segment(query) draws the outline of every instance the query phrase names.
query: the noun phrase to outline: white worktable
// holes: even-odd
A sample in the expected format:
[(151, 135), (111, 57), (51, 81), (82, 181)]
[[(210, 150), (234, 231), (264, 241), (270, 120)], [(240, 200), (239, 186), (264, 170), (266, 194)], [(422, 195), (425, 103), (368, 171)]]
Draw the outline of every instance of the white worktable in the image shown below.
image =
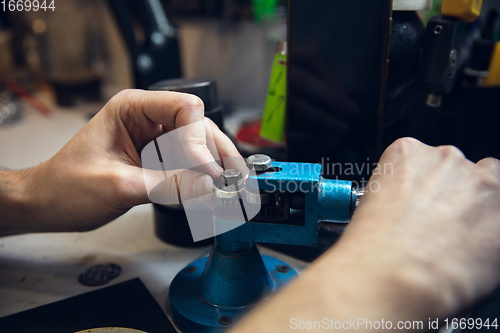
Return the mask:
[[(161, 242), (155, 236), (153, 228), (153, 209), (151, 205), (142, 205), (134, 208), (111, 223), (94, 231), (82, 233), (66, 233), (32, 234), (0, 238), (0, 317), (46, 304), (117, 283), (136, 277), (140, 277), (154, 297), (170, 317), (169, 309), (166, 303), (169, 285), (176, 273), (190, 262), (208, 254), (210, 248), (187, 249), (171, 246)], [(0, 127), (0, 167), (15, 169), (31, 167), (44, 161), (57, 152), (88, 120), (87, 114), (100, 108), (100, 105), (86, 106), (76, 110), (56, 110), (51, 118), (47, 118), (30, 108), (26, 108), (23, 120), (7, 127)], [(114, 262), (122, 267), (122, 274), (103, 287), (87, 287), (78, 283), (78, 276), (94, 264)], [(288, 263), (297, 270), (303, 269), (306, 264), (302, 262), (266, 249), (261, 249), (262, 253), (271, 254)]]

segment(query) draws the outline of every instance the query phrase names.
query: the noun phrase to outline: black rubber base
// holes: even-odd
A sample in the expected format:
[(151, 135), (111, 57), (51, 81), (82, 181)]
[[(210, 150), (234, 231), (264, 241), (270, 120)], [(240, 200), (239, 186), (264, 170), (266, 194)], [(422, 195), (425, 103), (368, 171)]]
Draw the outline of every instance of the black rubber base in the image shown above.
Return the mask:
[(154, 210), (154, 214), (155, 232), (157, 237), (164, 242), (170, 244), (183, 247), (198, 247), (207, 246), (213, 244), (213, 237), (199, 242), (194, 242), (191, 233), (185, 211), (180, 208), (173, 208), (162, 206), (157, 204), (153, 204)]

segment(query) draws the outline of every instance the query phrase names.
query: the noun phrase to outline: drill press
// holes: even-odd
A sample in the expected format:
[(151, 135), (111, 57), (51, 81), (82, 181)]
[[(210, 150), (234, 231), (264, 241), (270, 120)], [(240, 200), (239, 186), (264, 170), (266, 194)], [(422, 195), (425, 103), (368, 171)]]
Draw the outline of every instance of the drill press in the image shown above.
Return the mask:
[[(220, 182), (214, 184), (214, 194), (219, 203), (219, 208), (214, 210), (214, 228), (228, 231), (215, 236), (215, 243), (209, 255), (190, 264), (176, 275), (170, 286), (169, 296), (176, 324), (184, 332), (222, 332), (233, 325), (247, 311), (259, 301), (266, 298), (296, 276), (296, 272), (284, 262), (270, 256), (260, 255), (255, 242), (265, 243), (315, 246), (317, 242), (319, 223), (324, 221), (340, 223), (348, 222), (356, 206), (357, 194), (350, 181), (324, 179), (321, 175), (321, 165), (308, 163), (276, 162), (266, 155), (259, 154), (248, 157), (247, 164), (253, 170), (243, 178), (239, 170), (227, 169), (222, 173)], [(237, 222), (242, 210), (244, 217), (255, 216), (238, 227), (231, 230), (230, 225)]]

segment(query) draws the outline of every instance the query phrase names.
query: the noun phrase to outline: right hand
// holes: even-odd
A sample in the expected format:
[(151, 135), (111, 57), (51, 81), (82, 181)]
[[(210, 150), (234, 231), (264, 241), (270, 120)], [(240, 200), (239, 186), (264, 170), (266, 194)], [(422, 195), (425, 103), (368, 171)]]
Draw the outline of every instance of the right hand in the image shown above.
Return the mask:
[(493, 291), (498, 286), (500, 279), (500, 162), (492, 158), (486, 158), (475, 164), (465, 158), (457, 148), (450, 146), (430, 147), (414, 139), (404, 138), (396, 141), (385, 151), (379, 163), (379, 174), (375, 171), (367, 187), (379, 191), (366, 194), (345, 233), (336, 247), (357, 263), (360, 273), (373, 279), (384, 279), (391, 281), (393, 290), (402, 287), (400, 297), (405, 298), (403, 304), (414, 307), (409, 311), (419, 312), (423, 315), (448, 316), (464, 309)]
[[(390, 321), (394, 330), (400, 322), (411, 322), (414, 331), (423, 331), (415, 323), (422, 322), (424, 331), (428, 329), (429, 319), (444, 318), (458, 315), (497, 287), (500, 279), (500, 162), (490, 158), (475, 164), (466, 159), (456, 147), (446, 146), (433, 148), (414, 139), (404, 138), (396, 141), (384, 153), (380, 161), (381, 169), (375, 170), (366, 188), (373, 190), (366, 194), (341, 238), (331, 249), (317, 260), (296, 280), (268, 299), (236, 327), (234, 332), (283, 332), (294, 331), (291, 319), (303, 323), (317, 321), (323, 323), (324, 318), (347, 324), (343, 331), (381, 332), (363, 325), (352, 328), (349, 323), (360, 319), (372, 322)], [(307, 331), (324, 332), (317, 328)]]

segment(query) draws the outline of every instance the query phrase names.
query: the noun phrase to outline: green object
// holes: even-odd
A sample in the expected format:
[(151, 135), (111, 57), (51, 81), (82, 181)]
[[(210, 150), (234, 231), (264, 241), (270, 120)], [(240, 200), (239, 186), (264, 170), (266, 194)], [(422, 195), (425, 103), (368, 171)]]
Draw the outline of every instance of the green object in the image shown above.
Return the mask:
[(286, 87), (287, 61), (286, 42), (282, 41), (278, 43), (277, 51), (275, 57), (267, 96), (260, 132), (261, 137), (276, 142), (282, 142), (284, 134), (286, 117)]
[(441, 8), (443, 0), (434, 0), (432, 4), (432, 7), (426, 11), (425, 10), (424, 19), (424, 25), (426, 26), (428, 22), (432, 17), (440, 15), (441, 11)]
[(276, 9), (278, 2), (278, 0), (252, 0), (253, 9), (254, 17), (257, 22), (261, 22), (264, 17), (268, 17), (273, 18), (275, 14)]

